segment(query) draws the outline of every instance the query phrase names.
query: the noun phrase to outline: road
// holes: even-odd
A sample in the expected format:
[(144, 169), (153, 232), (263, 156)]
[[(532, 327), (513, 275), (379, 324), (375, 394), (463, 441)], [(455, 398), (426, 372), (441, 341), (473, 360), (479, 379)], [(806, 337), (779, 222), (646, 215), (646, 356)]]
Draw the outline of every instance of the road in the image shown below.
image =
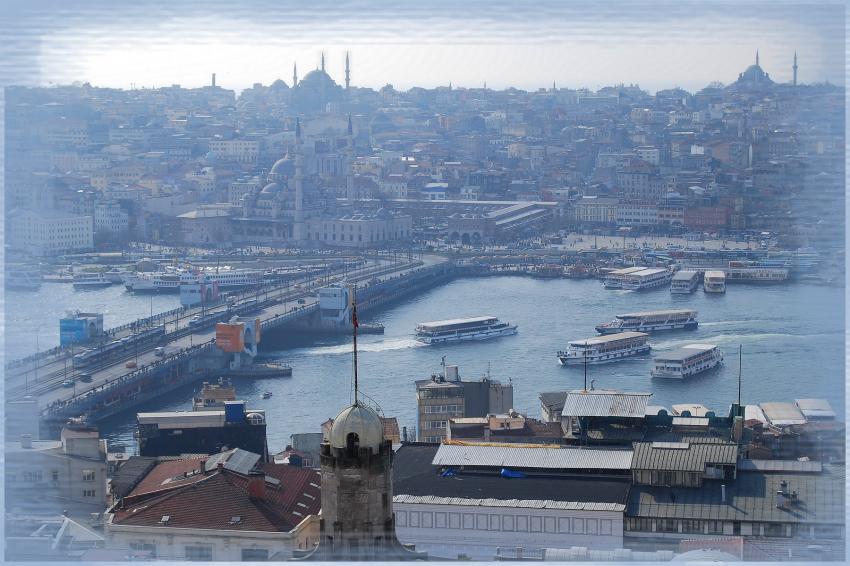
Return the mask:
[[(161, 359), (155, 355), (154, 348), (159, 344), (151, 343), (138, 347), (138, 352), (133, 348), (91, 367), (85, 368), (84, 372), (91, 375), (92, 381), (86, 384), (78, 380), (82, 371), (72, 369), (70, 361), (60, 363), (58, 368), (40, 378), (38, 382), (7, 384), (6, 394), (9, 399), (20, 398), (27, 394), (38, 397), (41, 408), (58, 401), (65, 401), (79, 395), (83, 395), (96, 388)], [(425, 256), (421, 261), (391, 265), (379, 265), (366, 269), (358, 270), (357, 274), (341, 273), (326, 277), (320, 284), (314, 279), (298, 288), (283, 288), (267, 294), (260, 292), (260, 300), (275, 299), (275, 303), (254, 315), (265, 321), (301, 308), (306, 308), (318, 302), (317, 291), (319, 287), (342, 282), (352, 283), (385, 277), (402, 275), (414, 269), (448, 261), (440, 256)], [(166, 356), (173, 355), (185, 349), (208, 341), (215, 337), (215, 327), (189, 330), (184, 316), (179, 322), (169, 323), (168, 331), (172, 338), (164, 347)], [(126, 368), (126, 363), (131, 360), (136, 362), (137, 369)], [(65, 380), (73, 380), (74, 384), (70, 387), (62, 386)], [(303, 304), (298, 303), (299, 299), (304, 300)], [(221, 305), (217, 310), (227, 308)]]

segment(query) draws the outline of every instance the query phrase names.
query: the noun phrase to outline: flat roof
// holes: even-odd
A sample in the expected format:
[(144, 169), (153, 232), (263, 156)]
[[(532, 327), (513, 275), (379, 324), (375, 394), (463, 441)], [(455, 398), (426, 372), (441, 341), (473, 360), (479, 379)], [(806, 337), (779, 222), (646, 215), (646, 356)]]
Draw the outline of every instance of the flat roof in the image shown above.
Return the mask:
[(474, 317), (450, 319), (434, 321), (420, 323), (416, 326), (424, 327), (445, 326), (467, 323), (483, 322), (498, 318), (494, 316), (477, 316), (479, 317)]
[(618, 512), (625, 510), (625, 504), (616, 503), (560, 501), (548, 499), (525, 500), (519, 499), (474, 498), (406, 495), (394, 495), (393, 503), (466, 506), (523, 508), (530, 509), (551, 509), (597, 511), (613, 511)]
[(630, 276), (641, 277), (645, 277), (668, 271), (667, 269), (661, 268), (647, 268), (639, 271), (634, 272), (627, 274)]
[(642, 337), (648, 337), (648, 333), (634, 332), (624, 332), (589, 338), (588, 339), (571, 341), (568, 343), (579, 345), (593, 345), (619, 341)]
[(678, 314), (691, 314), (696, 315), (698, 311), (690, 309), (670, 309), (668, 310), (646, 311), (641, 311), (616, 315), (616, 318), (660, 316)]
[(689, 358), (711, 350), (717, 348), (717, 345), (705, 344), (691, 344), (669, 352), (662, 353), (655, 357), (654, 356), (654, 361), (683, 361)]
[(758, 404), (771, 424), (779, 426), (805, 424), (807, 421), (803, 413), (794, 404), (783, 402), (768, 402)]
[(671, 406), (674, 416), (680, 416), (685, 411), (690, 411), (690, 416), (699, 417), (705, 416), (710, 410), (702, 404), (675, 404)]
[(630, 267), (618, 269), (608, 272), (607, 276), (608, 275), (621, 275), (628, 274), (640, 271), (647, 269), (642, 266), (634, 266)]
[(639, 470), (685, 471), (692, 472), (704, 472), (706, 464), (735, 465), (737, 461), (737, 445), (733, 443), (717, 443), (693, 444), (686, 442), (677, 443), (667, 442), (635, 442), (634, 447), (634, 456), (632, 462), (632, 469)]
[(726, 275), (724, 271), (710, 270), (712, 271), (706, 271), (705, 273), (705, 277), (720, 277), (725, 278)]
[[(206, 410), (204, 411), (185, 411), (150, 413), (137, 413), (137, 421), (139, 425), (148, 424), (156, 424), (160, 429), (179, 428), (199, 428), (217, 426), (223, 426), (225, 423), (225, 410)], [(258, 413), (264, 416), (264, 410), (245, 410), (245, 414), (252, 413)]]
[(576, 390), (568, 393), (562, 411), (563, 416), (574, 417), (587, 417), (591, 416), (608, 417), (620, 417), (641, 418), (645, 417), (647, 402), (652, 393), (638, 392), (623, 392), (608, 390)]
[(795, 403), (806, 418), (835, 418), (836, 414), (827, 400), (823, 399), (795, 399)]
[(673, 275), (673, 281), (689, 281), (697, 275), (697, 271), (687, 270), (680, 270)]
[(453, 466), (478, 467), (568, 470), (573, 469), (594, 469), (627, 470), (631, 468), (632, 450), (621, 450), (581, 448), (515, 447), (483, 445), (459, 445), (441, 444), (431, 463), (435, 466)]

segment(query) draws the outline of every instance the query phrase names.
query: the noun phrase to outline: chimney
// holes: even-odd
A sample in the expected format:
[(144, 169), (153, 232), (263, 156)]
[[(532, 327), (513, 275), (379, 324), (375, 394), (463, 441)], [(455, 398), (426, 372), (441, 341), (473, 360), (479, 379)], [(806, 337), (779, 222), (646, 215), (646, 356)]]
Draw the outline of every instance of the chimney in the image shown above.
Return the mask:
[(265, 491), (266, 487), (265, 482), (265, 474), (262, 472), (258, 472), (250, 472), (248, 476), (248, 492), (249, 498), (261, 500), (265, 498)]
[(408, 441), (407, 427), (403, 425), (402, 430), (402, 438), (404, 443), (407, 443)]
[(32, 447), (32, 435), (30, 434), (22, 434), (21, 437), (21, 448), (26, 449), (31, 449)]
[(725, 484), (721, 484), (721, 500), (724, 504), (726, 501), (726, 488)]

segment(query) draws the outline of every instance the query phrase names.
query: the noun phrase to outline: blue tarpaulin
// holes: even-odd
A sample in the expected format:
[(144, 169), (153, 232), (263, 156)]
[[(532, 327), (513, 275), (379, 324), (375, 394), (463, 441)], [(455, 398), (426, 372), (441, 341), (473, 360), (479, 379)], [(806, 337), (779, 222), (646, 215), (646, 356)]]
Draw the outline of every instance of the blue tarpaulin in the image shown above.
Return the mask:
[(512, 470), (506, 468), (502, 468), (499, 474), (503, 477), (510, 478), (525, 478), (526, 476), (524, 473)]

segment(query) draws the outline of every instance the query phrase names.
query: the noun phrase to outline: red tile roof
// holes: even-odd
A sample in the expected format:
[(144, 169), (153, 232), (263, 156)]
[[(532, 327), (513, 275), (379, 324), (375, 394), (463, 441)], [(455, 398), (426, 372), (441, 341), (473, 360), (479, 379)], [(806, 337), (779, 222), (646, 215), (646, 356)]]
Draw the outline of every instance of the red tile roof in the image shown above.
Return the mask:
[[(280, 483), (266, 481), (265, 496), (261, 501), (248, 496), (248, 477), (228, 470), (216, 470), (205, 475), (199, 474), (163, 493), (135, 499), (125, 498), (120, 508), (115, 511), (113, 524), (163, 527), (232, 530), (250, 530), (272, 532), (288, 532), (310, 514), (318, 514), (321, 504), (319, 471), (266, 462), (259, 467), (265, 474)], [(158, 474), (148, 483), (153, 484), (161, 480), (174, 469), (166, 468)], [(164, 516), (170, 517), (167, 523), (160, 522)], [(235, 517), (241, 518), (237, 523), (230, 520)], [(185, 468), (191, 467), (188, 461), (184, 461)]]
[(165, 490), (169, 490), (179, 486), (193, 483), (204, 478), (203, 474), (195, 473), (200, 472), (207, 457), (202, 458), (195, 458), (162, 462), (156, 465), (136, 486), (126, 497), (132, 499), (136, 499), (143, 495), (148, 495)]

